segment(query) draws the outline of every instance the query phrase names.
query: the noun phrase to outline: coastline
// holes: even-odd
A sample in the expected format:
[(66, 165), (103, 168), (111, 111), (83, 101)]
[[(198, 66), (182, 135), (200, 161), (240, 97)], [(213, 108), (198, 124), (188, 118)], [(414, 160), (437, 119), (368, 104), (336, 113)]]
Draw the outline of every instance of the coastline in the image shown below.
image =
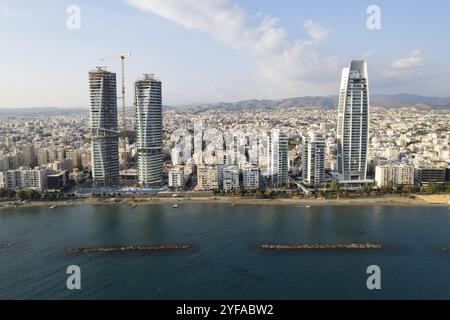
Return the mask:
[(88, 205), (125, 205), (138, 207), (156, 204), (178, 205), (191, 204), (219, 204), (242, 205), (256, 205), (289, 206), (319, 207), (334, 206), (383, 206), (438, 207), (450, 207), (450, 203), (434, 203), (427, 201), (424, 196), (413, 199), (402, 197), (369, 198), (353, 199), (257, 199), (253, 199), (226, 197), (193, 197), (188, 199), (180, 197), (178, 198), (167, 197), (139, 199), (136, 202), (130, 199), (122, 199), (118, 202), (110, 199), (97, 199), (93, 198), (69, 200), (57, 201), (30, 201), (26, 203), (20, 204), (15, 207), (0, 207), (0, 211), (10, 209), (14, 209), (40, 207), (47, 207), (52, 209), (60, 207)]

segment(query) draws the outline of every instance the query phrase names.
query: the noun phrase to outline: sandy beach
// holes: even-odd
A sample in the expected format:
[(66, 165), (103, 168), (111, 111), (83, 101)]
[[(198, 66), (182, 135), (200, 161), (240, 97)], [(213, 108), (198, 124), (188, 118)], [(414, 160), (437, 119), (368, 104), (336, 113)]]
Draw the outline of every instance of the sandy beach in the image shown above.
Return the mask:
[(322, 206), (407, 206), (416, 207), (421, 206), (425, 207), (430, 206), (450, 206), (447, 199), (450, 195), (445, 195), (441, 196), (418, 196), (414, 199), (410, 198), (402, 197), (367, 198), (355, 199), (332, 199), (332, 200), (318, 199), (254, 199), (227, 197), (199, 197), (185, 198), (181, 197), (139, 198), (135, 201), (133, 199), (123, 198), (119, 200), (109, 199), (100, 199), (94, 198), (78, 199), (67, 201), (31, 201), (24, 203), (19, 203), (14, 207), (3, 204), (0, 209), (43, 207), (54, 208), (65, 206), (92, 205), (117, 205), (142, 206), (154, 204), (166, 204), (171, 205), (176, 204), (180, 205), (196, 203), (209, 204), (251, 205), (270, 205), (277, 206), (281, 205), (290, 206), (303, 206), (307, 207)]

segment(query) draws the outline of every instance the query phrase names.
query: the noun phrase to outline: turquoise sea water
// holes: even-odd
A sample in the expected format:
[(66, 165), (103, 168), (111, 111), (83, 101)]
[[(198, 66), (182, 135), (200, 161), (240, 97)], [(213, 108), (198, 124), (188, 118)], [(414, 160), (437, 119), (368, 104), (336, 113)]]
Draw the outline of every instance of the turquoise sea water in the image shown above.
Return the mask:
[[(0, 243), (11, 243), (12, 247), (0, 249), (0, 298), (5, 299), (298, 299), (411, 299), (450, 298), (450, 253), (442, 250), (450, 247), (450, 209), (445, 207), (315, 207), (308, 209), (298, 206), (231, 205), (227, 204), (186, 204), (177, 209), (168, 204), (156, 204), (132, 209), (124, 205), (99, 206), (87, 205), (72, 207), (18, 209), (0, 212)], [(372, 242), (384, 244), (385, 248), (377, 251), (304, 251), (290, 252), (266, 251), (257, 247), (262, 243), (351, 243)], [(151, 253), (69, 254), (66, 249), (78, 247), (100, 247), (120, 245), (150, 245), (156, 244), (191, 244), (193, 248), (187, 251)], [(366, 268), (371, 265), (381, 266), (382, 291), (369, 291), (366, 286)], [(70, 265), (80, 265), (82, 290), (71, 291), (66, 288), (66, 268)]]

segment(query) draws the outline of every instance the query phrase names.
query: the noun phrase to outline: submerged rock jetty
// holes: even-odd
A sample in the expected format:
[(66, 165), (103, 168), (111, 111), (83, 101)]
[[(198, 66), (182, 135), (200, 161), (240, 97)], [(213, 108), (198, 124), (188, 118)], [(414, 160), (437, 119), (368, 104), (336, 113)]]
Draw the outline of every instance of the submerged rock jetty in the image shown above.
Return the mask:
[(382, 245), (373, 243), (352, 243), (348, 244), (263, 244), (260, 246), (262, 249), (277, 250), (329, 250), (352, 249), (382, 249)]
[(66, 250), (70, 253), (103, 253), (124, 252), (134, 252), (157, 251), (173, 251), (190, 249), (192, 247), (188, 245), (152, 245), (150, 246), (118, 246), (110, 247), (88, 248), (73, 248)]
[(9, 248), (14, 246), (14, 244), (4, 243), (0, 243), (0, 249), (4, 249)]

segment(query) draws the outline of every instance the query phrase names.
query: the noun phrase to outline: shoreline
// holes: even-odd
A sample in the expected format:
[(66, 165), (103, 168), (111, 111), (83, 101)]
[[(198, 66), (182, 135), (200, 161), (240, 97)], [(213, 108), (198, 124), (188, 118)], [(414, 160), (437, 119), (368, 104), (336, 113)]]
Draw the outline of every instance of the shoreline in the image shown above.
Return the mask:
[(416, 199), (401, 197), (370, 198), (354, 199), (257, 199), (253, 199), (226, 197), (195, 197), (187, 199), (182, 197), (176, 198), (166, 198), (155, 198), (139, 199), (135, 201), (125, 198), (118, 202), (108, 199), (98, 199), (92, 198), (71, 200), (53, 201), (32, 201), (14, 206), (4, 206), (0, 207), (0, 212), (4, 210), (40, 207), (47, 207), (51, 210), (52, 209), (63, 207), (87, 205), (128, 205), (132, 211), (133, 208), (157, 204), (177, 205), (192, 204), (219, 204), (242, 205), (261, 205), (284, 206), (324, 207), (329, 206), (379, 206), (440, 207), (450, 207), (449, 203), (435, 203), (427, 202), (424, 197), (416, 197)]

